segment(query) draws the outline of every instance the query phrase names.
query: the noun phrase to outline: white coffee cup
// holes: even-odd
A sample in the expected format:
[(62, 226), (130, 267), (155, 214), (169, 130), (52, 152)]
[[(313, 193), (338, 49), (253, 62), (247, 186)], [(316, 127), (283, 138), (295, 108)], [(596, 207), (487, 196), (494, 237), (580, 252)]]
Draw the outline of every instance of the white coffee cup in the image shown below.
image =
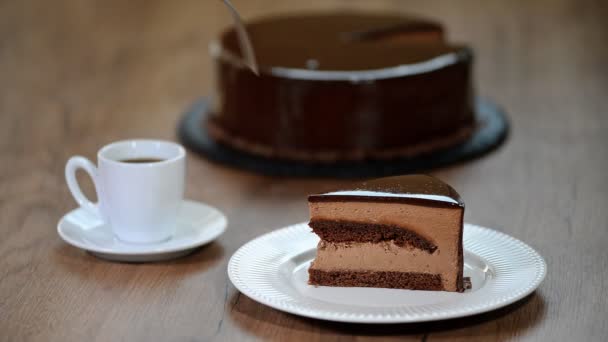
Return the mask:
[[(178, 211), (183, 199), (184, 189), (186, 151), (181, 145), (167, 141), (151, 140), (127, 140), (109, 144), (99, 150), (97, 155), (98, 161), (97, 167), (89, 160), (80, 156), (70, 158), (64, 171), (69, 189), (80, 207), (108, 223), (116, 237), (125, 242), (140, 243), (152, 243), (169, 239), (174, 233)], [(78, 169), (84, 169), (92, 179), (97, 193), (98, 203), (93, 203), (82, 193), (75, 175)], [(141, 162), (142, 159), (155, 159), (161, 161)]]

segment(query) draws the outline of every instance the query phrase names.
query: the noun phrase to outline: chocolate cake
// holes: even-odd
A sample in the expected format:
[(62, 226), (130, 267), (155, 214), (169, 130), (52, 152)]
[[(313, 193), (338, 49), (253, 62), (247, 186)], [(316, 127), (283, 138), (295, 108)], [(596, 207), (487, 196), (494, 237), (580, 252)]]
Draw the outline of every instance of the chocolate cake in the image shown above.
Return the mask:
[(368, 181), (352, 189), (313, 195), (308, 197), (311, 219), (309, 225), (320, 238), (315, 259), (309, 269), (309, 283), (314, 285), (376, 287), (459, 292), (464, 291), (463, 276), (463, 252), (462, 243), (464, 204), (457, 192), (448, 185), (433, 177), (422, 175), (411, 175), (384, 178)]
[(213, 112), (205, 126), (214, 140), (242, 151), (271, 158), (315, 162), (326, 162), (407, 157), (428, 153), (461, 143), (470, 136), (475, 126), (471, 70), (472, 54), (468, 47), (446, 43), (443, 28), (436, 22), (405, 16), (355, 13), (282, 16), (257, 20), (246, 24), (259, 66), (259, 77), (244, 66), (236, 33), (232, 28), (225, 31), (211, 49), (216, 65), (216, 95), (213, 99)]

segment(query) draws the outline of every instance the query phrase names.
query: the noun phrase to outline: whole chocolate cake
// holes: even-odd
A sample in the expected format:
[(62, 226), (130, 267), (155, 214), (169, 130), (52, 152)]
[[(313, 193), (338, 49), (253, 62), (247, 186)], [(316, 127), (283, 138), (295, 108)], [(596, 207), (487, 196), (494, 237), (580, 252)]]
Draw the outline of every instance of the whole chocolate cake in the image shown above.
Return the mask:
[(317, 162), (410, 157), (435, 151), (463, 142), (472, 134), (475, 126), (471, 69), (472, 53), (467, 47), (447, 44), (441, 25), (430, 21), (395, 15), (340, 13), (273, 17), (251, 22), (247, 25), (261, 72), (257, 76), (244, 66), (235, 31), (231, 29), (224, 32), (211, 50), (216, 63), (216, 95), (213, 99), (213, 112), (206, 125), (213, 139), (242, 151), (273, 158)]

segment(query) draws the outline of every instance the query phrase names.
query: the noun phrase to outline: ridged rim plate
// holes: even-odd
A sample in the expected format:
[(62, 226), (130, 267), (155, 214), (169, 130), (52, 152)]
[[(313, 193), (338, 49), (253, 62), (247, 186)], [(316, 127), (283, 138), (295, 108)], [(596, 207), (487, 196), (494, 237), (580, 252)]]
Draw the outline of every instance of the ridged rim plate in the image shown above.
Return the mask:
[(494, 230), (470, 224), (465, 224), (463, 237), (464, 251), (464, 275), (471, 278), (473, 288), (462, 293), (367, 288), (317, 287), (307, 284), (308, 277), (307, 270), (316, 252), (316, 246), (319, 240), (306, 223), (300, 223), (265, 234), (247, 243), (234, 253), (228, 264), (228, 275), (235, 287), (244, 294), (254, 300), (281, 311), (312, 318), (334, 321), (358, 323), (400, 323), (432, 321), (468, 316), (494, 310), (520, 300), (535, 290), (546, 276), (546, 264), (542, 257), (532, 248), (519, 240)]

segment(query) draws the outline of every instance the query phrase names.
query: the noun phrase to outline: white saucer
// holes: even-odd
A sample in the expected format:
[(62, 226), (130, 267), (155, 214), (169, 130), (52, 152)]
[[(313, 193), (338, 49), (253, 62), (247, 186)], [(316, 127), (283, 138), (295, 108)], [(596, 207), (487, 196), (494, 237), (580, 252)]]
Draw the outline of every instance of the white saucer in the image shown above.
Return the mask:
[(157, 243), (145, 244), (133, 244), (120, 241), (113, 235), (111, 228), (98, 217), (79, 208), (68, 213), (59, 221), (57, 229), (62, 239), (69, 244), (87, 251), (101, 258), (114, 261), (135, 262), (146, 262), (166, 260), (186, 255), (195, 249), (212, 241), (224, 232), (227, 224), (227, 219), (219, 210), (198, 202), (184, 200), (180, 209), (175, 234), (171, 239)]
[(268, 233), (249, 242), (236, 251), (229, 261), (228, 274), (235, 287), (244, 294), (254, 300), (279, 310), (298, 315), (326, 320), (359, 323), (401, 323), (431, 321), (468, 316), (494, 310), (520, 300), (536, 289), (546, 275), (546, 263), (540, 255), (526, 244), (505, 234), (490, 229), (468, 224), (464, 225), (464, 277), (471, 277), (472, 289), (460, 293), (369, 288), (319, 287), (308, 285), (308, 268), (315, 255), (318, 238), (306, 224), (301, 223)]

